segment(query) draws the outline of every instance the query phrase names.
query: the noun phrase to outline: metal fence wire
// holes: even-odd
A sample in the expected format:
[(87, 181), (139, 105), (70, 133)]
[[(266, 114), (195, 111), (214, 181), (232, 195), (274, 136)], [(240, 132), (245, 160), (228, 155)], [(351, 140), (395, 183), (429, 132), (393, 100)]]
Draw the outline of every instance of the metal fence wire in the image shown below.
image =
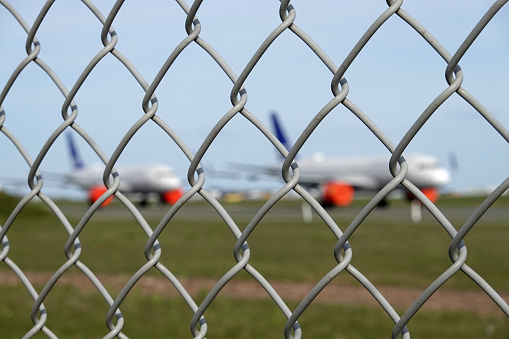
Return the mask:
[[(269, 33), (242, 69), (234, 70), (230, 61), (203, 38), (208, 29), (199, 20), (201, 8), (207, 4), (197, 0), (190, 5), (182, 0), (176, 1), (182, 10), (180, 18), (186, 37), (175, 45), (152, 81), (147, 81), (131, 60), (115, 47), (123, 33), (115, 31), (115, 21), (121, 17), (125, 1), (116, 1), (109, 12), (101, 12), (90, 0), (83, 0), (84, 8), (95, 16), (103, 29), (96, 34), (103, 47), (97, 53), (82, 51), (91, 58), (70, 88), (66, 87), (58, 74), (40, 56), (45, 41), (37, 39), (37, 34), (43, 34), (47, 20), (51, 19), (53, 1), (46, 1), (31, 26), (16, 9), (17, 4), (0, 0), (4, 8), (0, 13), (0, 21), (19, 24), (26, 33), (25, 47), (26, 54), (3, 87), (0, 96), (0, 130), (8, 141), (2, 141), (2, 149), (14, 146), (29, 166), (28, 184), (30, 192), (23, 197), (0, 227), (0, 258), (2, 269), (14, 274), (33, 297), (33, 306), (29, 313), (34, 325), (25, 335), (26, 339), (42, 333), (51, 338), (58, 337), (46, 324), (52, 312), (47, 312), (44, 303), (68, 269), (74, 266), (90, 280), (109, 306), (104, 338), (126, 338), (122, 305), (129, 297), (135, 284), (154, 267), (171, 283), (194, 314), (190, 320), (191, 337), (206, 338), (208, 327), (206, 311), (225, 286), (243, 270), (258, 283), (287, 319), (283, 331), (285, 338), (301, 338), (306, 330), (299, 325), (299, 318), (327, 286), (340, 274), (350, 274), (370, 293), (394, 324), (391, 336), (409, 338), (411, 329), (407, 324), (435, 292), (455, 274), (465, 274), (487, 294), (505, 315), (509, 315), (509, 305), (482, 277), (466, 264), (467, 250), (464, 239), (491, 205), (509, 188), (508, 178), (494, 190), (461, 227), (454, 227), (445, 215), (407, 177), (408, 168), (404, 155), (406, 149), (441, 105), (453, 97), (459, 98), (475, 109), (505, 141), (509, 143), (509, 132), (479, 101), (462, 86), (464, 74), (459, 64), (475, 40), (508, 1), (496, 1), (471, 30), (457, 50), (451, 53), (423, 26), (406, 11), (402, 0), (387, 1), (387, 7), (371, 24), (342, 62), (338, 66), (306, 32), (298, 26), (297, 10), (288, 0), (278, 1), (280, 22), (276, 27), (265, 27)], [(376, 286), (351, 264), (354, 249), (348, 241), (379, 203), (400, 184), (410, 191), (433, 216), (450, 237), (449, 255), (451, 262), (450, 267), (438, 276), (402, 314), (396, 311)], [(427, 46), (443, 59), (446, 81), (442, 90), (416, 119), (398, 144), (387, 137), (371, 118), (349, 99), (348, 69), (369, 44), (376, 32), (387, 23), (396, 20), (412, 28)], [(296, 156), (316, 129), (333, 109), (340, 106), (351, 112), (392, 155), (388, 164), (394, 178), (370, 200), (346, 228), (342, 229), (313, 196), (299, 185), (300, 170)], [(320, 217), (337, 241), (333, 251), (337, 265), (321, 278), (295, 308), (289, 307), (273, 286), (249, 261), (257, 255), (249, 246), (249, 238), (273, 206), (291, 192), (298, 194)], [(287, 151), (274, 134), (262, 123), (258, 113), (249, 111), (248, 83), (261, 59), (275, 57), (270, 52), (273, 45), (284, 34), (291, 34), (300, 39), (303, 52), (313, 52), (315, 60), (330, 71), (330, 99), (314, 114), (291, 150)], [(200, 165), (212, 144), (235, 116), (261, 132), (285, 159), (280, 168), (285, 184), (267, 200), (247, 225), (238, 225), (220, 202), (203, 187), (208, 170)], [(199, 195), (208, 202), (235, 236), (237, 242), (232, 242), (234, 257), (230, 268), (215, 284), (201, 301), (192, 296), (172, 270), (160, 261), (163, 248), (158, 240), (178, 211), (192, 198)], [(150, 226), (136, 205), (118, 190), (123, 175), (116, 172), (115, 165), (132, 139), (144, 125), (156, 124), (188, 159), (187, 177), (190, 187), (167, 212), (156, 227)], [(199, 48), (215, 62), (210, 64), (221, 70), (231, 82), (230, 109), (222, 113), (212, 129), (202, 136), (203, 141), (194, 152), (168, 122), (156, 113), (165, 99), (156, 96), (157, 89), (172, 71), (179, 68), (178, 57), (187, 58), (186, 51)], [(79, 239), (102, 204), (113, 195), (131, 215), (148, 238), (144, 250), (146, 262), (128, 281), (116, 296), (110, 294), (103, 281), (80, 260), (82, 245)], [(139, 119), (124, 134), (111, 156), (107, 156), (79, 122), (80, 90), (94, 70), (99, 67), (106, 57), (115, 60), (118, 70), (134, 78), (144, 92)], [(80, 135), (105, 165), (104, 175), (107, 191), (88, 208), (77, 225), (73, 225), (54, 200), (45, 194), (45, 173), (40, 168), (57, 139), (71, 130)], [(64, 247), (66, 259), (39, 291), (28, 276), (9, 255), (12, 245), (8, 240), (9, 232), (19, 225), (13, 223), (27, 205), (37, 197), (53, 213), (68, 234), (67, 243), (54, 245)], [(12, 88), (30, 65), (40, 70), (40, 75), (50, 79), (45, 86), (55, 86), (62, 95), (61, 111), (43, 113), (62, 118), (33, 159), (9, 124), (10, 117), (19, 114), (14, 107), (7, 107), (6, 102)], [(8, 49), (4, 42), (0, 41), (2, 54)], [(75, 48), (81, 48), (79, 41), (74, 41)], [(341, 34), (349, 35), (347, 27)], [(194, 100), (207, 100), (198, 96)], [(83, 29), (95, 30), (97, 26)]]

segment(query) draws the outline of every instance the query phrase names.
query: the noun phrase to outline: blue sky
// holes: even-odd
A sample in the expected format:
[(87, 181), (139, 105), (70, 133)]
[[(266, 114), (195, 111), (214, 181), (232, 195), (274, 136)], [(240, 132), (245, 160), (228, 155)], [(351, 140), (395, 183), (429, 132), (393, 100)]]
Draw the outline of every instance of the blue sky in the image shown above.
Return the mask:
[[(444, 75), (446, 64), (419, 35), (398, 17), (394, 15), (375, 35), (345, 73), (350, 87), (348, 98), (366, 113), (394, 143), (398, 143), (410, 126), (439, 93), (447, 87)], [(333, 97), (329, 86), (333, 75), (294, 34), (287, 30), (269, 49), (245, 82), (248, 95), (247, 109), (268, 125), (270, 110), (278, 111), (293, 142), (316, 113)], [(433, 115), (406, 151), (433, 154), (446, 164), (449, 152), (455, 152), (460, 166), (447, 188), (461, 190), (497, 185), (508, 176), (509, 145), (481, 116), (455, 94)], [(197, 150), (210, 129), (232, 107), (229, 99), (232, 83), (210, 57), (196, 45), (191, 45), (181, 54), (156, 91), (159, 102), (158, 114), (176, 131), (192, 150)], [(131, 75), (111, 54), (99, 63), (75, 97), (79, 110), (77, 121), (98, 143), (107, 155), (111, 154), (126, 131), (143, 113), (141, 106), (144, 92)], [(151, 82), (170, 53), (186, 35), (184, 13), (176, 3), (159, 1), (126, 1), (113, 24), (119, 38), (117, 47), (137, 68), (147, 81)], [(218, 51), (238, 76), (261, 43), (280, 22), (277, 1), (204, 1), (198, 13), (202, 28), (200, 36)], [(103, 47), (100, 40), (101, 24), (80, 1), (56, 1), (37, 34), (42, 47), (39, 57), (57, 73), (67, 88), (71, 88), (87, 64)], [(460, 62), (464, 75), (463, 86), (491, 111), (507, 128), (509, 124), (508, 100), (509, 58), (509, 6), (504, 6)], [(15, 134), (33, 158), (50, 135), (62, 121), (61, 110), (64, 98), (46, 74), (33, 62), (22, 73), (3, 102), (6, 113), (5, 126)], [(293, 1), (297, 15), (295, 23), (316, 41), (338, 67), (365, 31), (387, 7), (385, 1), (356, 2), (348, 1)], [(414, 1), (403, 2), (403, 9), (419, 21), (452, 55), (492, 3), (476, 1)], [(318, 152), (332, 156), (388, 153), (379, 141), (344, 107), (336, 107), (316, 130), (302, 150), (301, 156), (308, 156)], [(266, 165), (275, 161), (275, 150), (259, 131), (240, 116), (231, 121), (212, 145), (204, 158), (204, 166), (224, 169), (232, 162)], [(134, 138), (119, 160), (119, 164), (163, 162), (172, 165), (181, 177), (185, 179), (189, 163), (185, 156), (155, 124), (149, 122)], [(0, 5), (0, 89), (25, 55), (26, 34), (8, 12)], [(0, 135), (0, 179), (27, 177), (28, 167), (5, 136)], [(65, 138), (59, 138), (41, 166), (42, 171), (65, 173), (71, 169)], [(44, 1), (17, 1), (13, 4), (29, 25), (33, 23)], [(206, 186), (263, 188), (274, 187), (274, 182), (240, 182), (208, 178)], [(100, 161), (81, 141), (78, 145), (87, 164)], [(61, 190), (47, 186), (46, 193), (58, 195), (78, 194), (72, 190)], [(106, 16), (114, 1), (100, 1), (96, 5)]]

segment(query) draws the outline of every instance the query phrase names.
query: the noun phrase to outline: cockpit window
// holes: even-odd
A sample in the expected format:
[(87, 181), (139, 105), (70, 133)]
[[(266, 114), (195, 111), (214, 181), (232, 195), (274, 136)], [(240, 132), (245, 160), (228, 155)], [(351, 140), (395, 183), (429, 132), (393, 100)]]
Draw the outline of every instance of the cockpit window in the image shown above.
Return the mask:
[(431, 170), (436, 169), (440, 167), (440, 164), (437, 162), (421, 162), (423, 163), (419, 163), (417, 167), (420, 170)]
[(155, 172), (155, 177), (158, 178), (169, 178), (173, 176), (173, 173), (170, 171), (157, 171), (159, 172)]

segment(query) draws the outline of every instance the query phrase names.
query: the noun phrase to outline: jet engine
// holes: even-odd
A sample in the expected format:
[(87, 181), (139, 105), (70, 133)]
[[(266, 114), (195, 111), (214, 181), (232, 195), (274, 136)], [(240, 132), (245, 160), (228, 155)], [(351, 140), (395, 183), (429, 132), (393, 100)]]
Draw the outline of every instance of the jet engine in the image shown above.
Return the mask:
[(349, 184), (345, 182), (330, 182), (323, 185), (322, 190), (322, 206), (337, 206), (341, 207), (348, 206), (353, 200), (355, 193), (354, 188)]
[(180, 188), (176, 188), (178, 189), (171, 190), (161, 194), (161, 200), (169, 204), (173, 205), (181, 198), (184, 193), (182, 189)]
[[(100, 185), (99, 185), (91, 187), (88, 191), (90, 204), (92, 204), (96, 201), (107, 191), (107, 187)], [(111, 203), (113, 199), (113, 195), (112, 195), (101, 204), (101, 207), (105, 207), (111, 204)]]
[[(433, 203), (434, 203), (438, 200), (439, 196), (439, 190), (435, 187), (430, 187), (426, 188), (422, 188), (420, 189), (423, 194)], [(407, 198), (412, 201), (413, 200), (417, 199), (416, 198), (413, 194), (408, 191), (407, 192)]]

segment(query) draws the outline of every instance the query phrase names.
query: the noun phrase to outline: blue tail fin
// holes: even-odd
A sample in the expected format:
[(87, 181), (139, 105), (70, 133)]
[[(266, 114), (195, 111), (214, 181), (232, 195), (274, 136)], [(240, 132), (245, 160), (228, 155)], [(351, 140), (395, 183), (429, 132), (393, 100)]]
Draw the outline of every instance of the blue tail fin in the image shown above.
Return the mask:
[(69, 148), (72, 159), (73, 168), (76, 169), (81, 169), (85, 166), (78, 152), (71, 133), (67, 133), (68, 141)]
[(291, 147), (285, 133), (283, 131), (281, 123), (280, 123), (277, 115), (276, 112), (271, 112), (271, 116), (273, 127), (273, 131), (278, 139), (285, 148), (289, 151)]

